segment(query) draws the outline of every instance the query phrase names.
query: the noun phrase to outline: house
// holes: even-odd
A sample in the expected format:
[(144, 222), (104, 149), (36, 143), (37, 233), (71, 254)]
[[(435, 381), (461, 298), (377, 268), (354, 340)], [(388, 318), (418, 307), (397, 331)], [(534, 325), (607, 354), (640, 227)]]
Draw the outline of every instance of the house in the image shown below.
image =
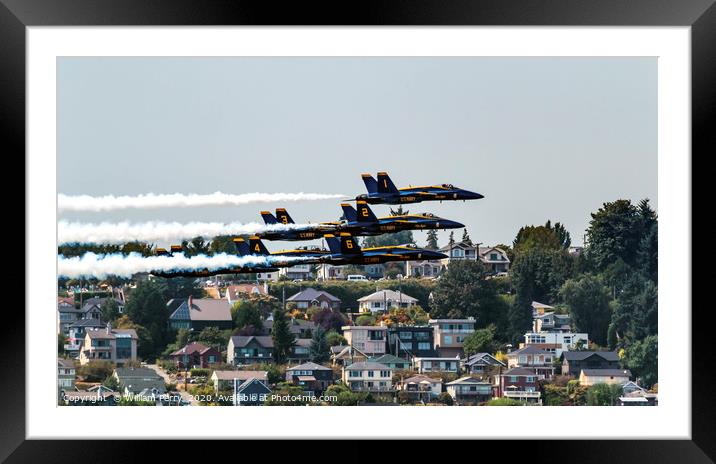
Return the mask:
[(525, 334), (525, 343), (520, 345), (520, 347), (532, 345), (545, 351), (552, 353), (557, 357), (561, 357), (562, 353), (566, 351), (573, 350), (577, 345), (588, 346), (588, 335), (585, 333), (557, 332), (553, 333), (547, 332), (529, 332)]
[(658, 394), (649, 392), (637, 384), (636, 382), (628, 381), (622, 387), (623, 394), (619, 398), (617, 404), (621, 406), (654, 406), (658, 405)]
[(546, 312), (543, 314), (538, 314), (533, 317), (533, 332), (557, 332), (566, 333), (571, 332), (571, 317), (566, 314), (559, 314), (552, 312)]
[(81, 308), (74, 308), (76, 307), (63, 301), (58, 304), (58, 318), (57, 333), (67, 336), (69, 335), (69, 325), (77, 321), (82, 320), (91, 319), (99, 321), (101, 317), (101, 311), (100, 304), (95, 302), (85, 302)]
[(280, 268), (278, 272), (280, 277), (284, 277), (291, 280), (296, 279), (307, 280), (312, 279), (313, 275), (313, 264), (300, 264), (294, 266), (288, 267), (284, 267)]
[(348, 344), (356, 348), (360, 351), (370, 356), (380, 356), (386, 353), (387, 335), (387, 327), (383, 326), (343, 326), (342, 329), (344, 337)]
[(344, 270), (345, 266), (339, 266), (326, 263), (323, 263), (317, 266), (317, 276), (319, 280), (334, 280), (345, 279)]
[[(298, 318), (292, 318), (288, 321), (289, 325), (289, 331), (297, 337), (295, 338), (304, 339), (310, 339), (317, 325), (314, 322)], [(263, 327), (262, 334), (271, 335), (273, 328), (273, 319), (269, 319), (263, 322)]]
[(407, 370), (412, 368), (412, 364), (409, 360), (395, 356), (391, 354), (385, 354), (375, 358), (370, 358), (369, 361), (385, 365), (395, 370)]
[(192, 342), (168, 355), (174, 361), (176, 366), (180, 369), (188, 369), (196, 367), (203, 368), (209, 367), (213, 364), (221, 362), (221, 353), (215, 348), (206, 346), (197, 342)]
[(489, 353), (476, 353), (463, 360), (463, 364), (465, 371), (469, 374), (482, 376), (488, 374), (492, 371), (497, 370), (498, 372), (502, 369), (506, 367), (505, 363), (499, 360)]
[(518, 367), (531, 369), (539, 376), (548, 379), (554, 377), (555, 367), (553, 363), (556, 358), (553, 354), (536, 347), (535, 345), (527, 345), (525, 347), (507, 354), (508, 362), (508, 368), (513, 368)]
[(620, 366), (620, 360), (617, 353), (613, 351), (567, 351), (562, 354), (562, 375), (569, 375), (578, 376), (582, 369), (618, 369)]
[(439, 276), (443, 269), (443, 265), (440, 260), (423, 260), (419, 261), (406, 261), (406, 276), (409, 277), (422, 278), (420, 277), (433, 278)]
[(100, 385), (96, 388), (93, 388), (86, 391), (65, 391), (61, 392), (60, 403), (69, 406), (113, 406), (117, 404), (116, 399), (122, 396), (107, 387)]
[(475, 261), (479, 260), (478, 248), (469, 242), (463, 241), (446, 245), (438, 250), (449, 256), (441, 261), (444, 267), (448, 267), (450, 262), (464, 260), (471, 260)]
[(366, 277), (374, 279), (379, 279), (383, 277), (385, 272), (385, 265), (381, 263), (376, 263), (372, 264), (368, 264), (363, 266), (363, 270), (366, 276)]
[(256, 378), (251, 378), (240, 384), (237, 383), (236, 389), (234, 395), (234, 402), (235, 406), (255, 406), (262, 405), (269, 397), (271, 390), (266, 383), (263, 382)]
[(417, 357), (413, 359), (414, 368), (418, 373), (441, 372), (448, 372), (459, 373), (461, 370), (462, 362), (459, 358), (431, 357)]
[(533, 370), (519, 367), (515, 367), (507, 371), (500, 375), (499, 380), (498, 392), (499, 396), (510, 398), (527, 403), (532, 403), (541, 404), (542, 402), (538, 384), (539, 377)]
[(479, 259), (488, 270), (488, 271), (496, 274), (499, 273), (504, 273), (508, 271), (510, 267), (510, 261), (506, 253), (503, 249), (495, 247), (478, 247)]
[(74, 361), (69, 359), (58, 358), (57, 361), (58, 394), (63, 391), (70, 391), (75, 390), (75, 379), (76, 369)]
[(254, 297), (258, 296), (263, 297), (269, 297), (268, 292), (267, 284), (251, 283), (241, 283), (243, 284), (238, 284), (227, 286), (225, 290), (225, 296), (229, 304), (232, 305), (237, 302), (242, 301), (250, 297)]
[(464, 340), (475, 331), (475, 320), (472, 316), (466, 319), (429, 319), (429, 325), (433, 327), (434, 333), (434, 347), (438, 352), (440, 357), (462, 357), (464, 353), (463, 350)]
[(346, 366), (351, 364), (354, 362), (364, 362), (368, 360), (368, 356), (359, 350), (349, 345), (339, 345), (330, 347), (331, 353), (331, 358), (333, 365), (341, 365)]
[(80, 350), (80, 364), (84, 365), (94, 360), (103, 360), (110, 361), (120, 366), (129, 361), (136, 361), (137, 357), (137, 347), (138, 337), (134, 329), (112, 329), (109, 323), (105, 329), (86, 331), (84, 342)]
[(228, 342), (227, 351), (227, 363), (237, 366), (258, 363), (273, 361), (273, 341), (271, 336), (232, 336)]
[(306, 361), (310, 358), (310, 347), (312, 343), (312, 339), (302, 338), (297, 338), (287, 358), (288, 363), (300, 363)]
[(197, 332), (207, 327), (217, 327), (223, 330), (232, 328), (232, 324), (231, 307), (227, 301), (222, 299), (198, 298), (194, 298), (190, 296), (187, 300), (171, 300), (166, 304), (171, 307), (178, 301), (180, 302), (169, 318), (169, 324), (170, 328), (176, 330), (181, 328), (192, 329)]
[(319, 291), (312, 288), (307, 288), (293, 295), (286, 300), (286, 302), (295, 304), (298, 309), (307, 309), (310, 307), (328, 308), (336, 310), (340, 310), (341, 303), (340, 299), (324, 291)]
[(274, 282), (278, 281), (279, 277), (279, 271), (276, 271), (272, 272), (260, 272), (255, 274), (256, 278), (257, 281), (268, 282)]
[(382, 364), (371, 362), (356, 362), (342, 368), (342, 381), (353, 391), (384, 392), (388, 392), (393, 390), (392, 381), (393, 370), (388, 366)]
[(546, 304), (534, 301), (533, 300), (531, 304), (533, 316), (534, 317), (538, 315), (542, 315), (546, 312), (551, 312), (549, 311), (554, 310), (554, 307)]
[(627, 369), (582, 369), (578, 378), (581, 386), (591, 386), (599, 383), (612, 384), (625, 384), (630, 380), (631, 372)]
[(411, 358), (416, 356), (421, 357), (434, 357), (438, 355), (434, 347), (434, 334), (433, 327), (428, 325), (422, 326), (393, 325), (388, 328), (388, 351), (392, 354), (400, 357)]
[(80, 348), (84, 342), (85, 335), (87, 330), (100, 330), (106, 327), (106, 324), (102, 323), (100, 319), (89, 318), (87, 319), (80, 319), (73, 322), (67, 326), (67, 342), (64, 346), (65, 351), (72, 356), (78, 356)]
[(407, 308), (416, 305), (418, 301), (417, 299), (401, 292), (385, 289), (373, 293), (358, 299), (359, 311), (363, 313), (370, 313), (387, 312), (391, 307)]
[(233, 370), (214, 370), (210, 378), (216, 393), (223, 391), (233, 391), (234, 381), (239, 385), (251, 379), (255, 379), (263, 383), (268, 387), (268, 371)]
[(470, 376), (466, 376), (446, 384), (447, 391), (453, 399), (459, 405), (465, 405), (470, 404), (474, 405), (485, 402), (491, 399), (493, 395), (493, 388), (491, 384)]
[(312, 362), (308, 362), (292, 367), (286, 369), (286, 381), (303, 388), (304, 392), (308, 392), (309, 395), (316, 395), (326, 390), (333, 382), (333, 369)]
[(116, 368), (112, 374), (119, 384), (121, 393), (125, 396), (129, 396), (140, 397), (137, 399), (146, 399), (155, 397), (166, 393), (165, 383), (163, 378), (157, 372), (152, 369), (146, 368), (138, 368), (131, 367), (127, 368)]
[(423, 400), (429, 401), (438, 397), (442, 391), (442, 384), (443, 382), (441, 378), (432, 378), (422, 374), (418, 374), (403, 380), (397, 385), (397, 389), (407, 392), (412, 399)]
[(562, 355), (562, 375), (572, 375), (577, 377), (582, 369), (619, 369), (619, 356), (616, 351), (565, 351)]

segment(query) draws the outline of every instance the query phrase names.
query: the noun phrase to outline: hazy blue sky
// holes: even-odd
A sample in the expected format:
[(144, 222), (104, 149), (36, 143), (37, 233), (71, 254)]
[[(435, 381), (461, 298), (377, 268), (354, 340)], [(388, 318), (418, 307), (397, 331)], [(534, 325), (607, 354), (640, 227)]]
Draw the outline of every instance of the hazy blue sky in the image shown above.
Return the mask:
[[(466, 224), (473, 240), (487, 244), (510, 243), (521, 225), (560, 221), (565, 224), (576, 244), (580, 244), (591, 213), (608, 200), (649, 198), (657, 208), (657, 63), (655, 58), (59, 58), (58, 63), (58, 192), (68, 194), (212, 193), (291, 192), (345, 193), (351, 197), (365, 192), (360, 173), (387, 170), (398, 187), (448, 182), (484, 194), (485, 199), (462, 203), (429, 202), (407, 206), (411, 212), (428, 211)], [(260, 221), (259, 210), (285, 206), (297, 222), (335, 220), (342, 214), (336, 200), (296, 203), (152, 210), (128, 210), (105, 213), (63, 213), (62, 219), (96, 222), (104, 220)], [(388, 215), (388, 206), (373, 206), (377, 216)], [(419, 245), (424, 243), (425, 233), (415, 233)], [(447, 232), (440, 232), (440, 245), (447, 241)]]

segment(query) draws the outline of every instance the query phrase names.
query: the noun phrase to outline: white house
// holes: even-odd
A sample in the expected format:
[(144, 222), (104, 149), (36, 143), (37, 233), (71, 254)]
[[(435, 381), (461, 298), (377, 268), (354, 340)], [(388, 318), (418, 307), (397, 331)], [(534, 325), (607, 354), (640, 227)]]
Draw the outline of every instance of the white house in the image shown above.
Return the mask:
[(510, 261), (505, 251), (500, 248), (494, 247), (482, 247), (466, 242), (460, 242), (449, 244), (441, 248), (440, 251), (448, 255), (448, 257), (440, 261), (444, 266), (448, 266), (451, 261), (468, 260), (479, 261), (483, 263), (488, 270), (495, 273), (508, 272), (510, 265)]
[(280, 277), (284, 276), (289, 279), (302, 279), (306, 280), (312, 278), (313, 274), (313, 265), (309, 264), (302, 264), (290, 267), (280, 268), (278, 272), (279, 276)]
[(343, 272), (345, 266), (340, 266), (332, 265), (327, 263), (323, 263), (317, 266), (317, 278), (320, 280), (336, 280), (343, 279), (346, 277)]
[(441, 273), (443, 265), (440, 260), (423, 260), (419, 261), (406, 261), (406, 276), (420, 278), (418, 277), (435, 278)]
[(359, 312), (384, 312), (388, 310), (392, 307), (396, 307), (405, 308), (416, 305), (418, 301), (417, 299), (401, 292), (387, 289), (384, 289), (358, 299), (359, 307)]
[(525, 342), (520, 347), (532, 345), (535, 347), (550, 353), (554, 353), (558, 359), (564, 351), (569, 351), (574, 348), (577, 344), (581, 344), (586, 347), (588, 344), (588, 334), (584, 333), (558, 332), (529, 332), (525, 334)]
[(343, 368), (342, 377), (342, 381), (353, 391), (387, 392), (393, 390), (392, 381), (392, 376), (393, 370), (388, 366), (373, 362), (357, 362)]

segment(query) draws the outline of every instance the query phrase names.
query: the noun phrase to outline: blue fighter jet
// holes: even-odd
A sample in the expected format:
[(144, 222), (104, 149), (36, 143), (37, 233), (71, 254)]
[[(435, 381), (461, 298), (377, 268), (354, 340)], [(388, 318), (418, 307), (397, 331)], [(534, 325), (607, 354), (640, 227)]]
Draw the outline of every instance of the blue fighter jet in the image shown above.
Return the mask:
[(359, 195), (354, 200), (365, 201), (370, 204), (400, 204), (417, 203), (425, 201), (438, 201), (471, 200), (485, 198), (482, 194), (462, 189), (450, 184), (445, 184), (426, 186), (410, 187), (398, 189), (392, 181), (386, 172), (379, 172), (377, 176), (377, 180), (369, 174), (361, 174), (368, 193)]

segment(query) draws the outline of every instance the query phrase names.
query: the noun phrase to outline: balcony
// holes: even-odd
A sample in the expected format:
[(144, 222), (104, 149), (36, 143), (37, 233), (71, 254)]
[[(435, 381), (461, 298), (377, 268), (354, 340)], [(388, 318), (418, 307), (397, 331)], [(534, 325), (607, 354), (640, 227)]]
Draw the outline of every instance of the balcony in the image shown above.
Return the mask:
[(503, 392), (503, 396), (510, 398), (538, 399), (541, 397), (541, 393), (538, 391), (527, 391), (515, 390), (511, 391), (507, 390)]
[(394, 392), (396, 388), (387, 386), (385, 387), (375, 386), (371, 387), (365, 386), (351, 386), (350, 389), (355, 392)]

